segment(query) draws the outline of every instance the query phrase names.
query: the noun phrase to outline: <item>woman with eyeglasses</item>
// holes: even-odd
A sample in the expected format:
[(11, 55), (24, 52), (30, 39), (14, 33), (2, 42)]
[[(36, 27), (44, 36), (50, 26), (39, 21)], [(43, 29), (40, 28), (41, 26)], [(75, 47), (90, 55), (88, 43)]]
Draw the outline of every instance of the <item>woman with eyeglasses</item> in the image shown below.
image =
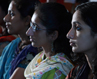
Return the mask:
[[(8, 13), (4, 18), (5, 23), (6, 21), (6, 27), (9, 34), (14, 34), (18, 36), (18, 38), (14, 40), (9, 44), (5, 47), (2, 53), (2, 56), (0, 58), (0, 79), (9, 79), (10, 76), (12, 76), (13, 73), (17, 67), (23, 68), (22, 69), (22, 71), (21, 70), (17, 73), (16, 73), (18, 76), (14, 78), (15, 77), (11, 77), (11, 78), (12, 79), (20, 79), (22, 78), (20, 77), (22, 73), (25, 69), (28, 64), (33, 57), (38, 53), (38, 49), (34, 47), (32, 47), (30, 40), (29, 42), (29, 38), (26, 34), (27, 29), (29, 28), (31, 17), (33, 15), (35, 6), (39, 1), (37, 0), (12, 0), (9, 5), (8, 9)], [(23, 76), (21, 77), (23, 78), (25, 77)]]
[(72, 68), (73, 68), (73, 64), (71, 62), (69, 58), (70, 56), (71, 48), (69, 46), (68, 39), (65, 37), (64, 37), (70, 28), (71, 24), (70, 25), (71, 19), (71, 13), (68, 12), (64, 6), (58, 3), (45, 3), (37, 6), (35, 11), (31, 19), (30, 26), (30, 27), (26, 33), (30, 38), (31, 43), (33, 47), (42, 47), (43, 49), (43, 51), (36, 55), (32, 60), (25, 70), (24, 74), (26, 78), (27, 79), (59, 79), (64, 79)]

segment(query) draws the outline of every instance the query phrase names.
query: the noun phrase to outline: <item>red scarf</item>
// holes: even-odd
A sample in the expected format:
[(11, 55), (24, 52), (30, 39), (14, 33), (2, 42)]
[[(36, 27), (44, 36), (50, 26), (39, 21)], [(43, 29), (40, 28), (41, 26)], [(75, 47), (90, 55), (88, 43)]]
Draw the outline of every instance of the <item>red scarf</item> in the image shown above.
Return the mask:
[(0, 42), (4, 42), (7, 41), (11, 42), (12, 40), (16, 39), (16, 37), (11, 35), (7, 35), (9, 36), (1, 36), (0, 38)]

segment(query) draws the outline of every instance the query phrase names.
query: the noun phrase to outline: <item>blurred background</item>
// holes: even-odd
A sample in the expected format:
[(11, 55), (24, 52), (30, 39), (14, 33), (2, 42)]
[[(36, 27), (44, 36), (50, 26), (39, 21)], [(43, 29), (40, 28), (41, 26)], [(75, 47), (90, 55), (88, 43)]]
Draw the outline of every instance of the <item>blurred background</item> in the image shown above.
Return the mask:
[(74, 12), (75, 7), (79, 4), (86, 2), (92, 2), (96, 1), (97, 3), (97, 0), (39, 0), (43, 3), (48, 2), (55, 2), (59, 3), (63, 5), (72, 13)]

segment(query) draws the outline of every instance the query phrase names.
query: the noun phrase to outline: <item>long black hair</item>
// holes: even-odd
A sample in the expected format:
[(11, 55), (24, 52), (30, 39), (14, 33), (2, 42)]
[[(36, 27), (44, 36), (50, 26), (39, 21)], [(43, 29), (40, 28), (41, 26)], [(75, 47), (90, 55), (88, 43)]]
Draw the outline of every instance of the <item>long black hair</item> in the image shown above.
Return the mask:
[(71, 24), (72, 14), (67, 10), (66, 10), (65, 6), (58, 3), (53, 3), (49, 2), (51, 3), (44, 3), (40, 5), (39, 4), (36, 8), (36, 10), (38, 14), (38, 16), (42, 25), (44, 25), (47, 29), (47, 33), (48, 35), (53, 33), (54, 31), (58, 31), (58, 38), (53, 42), (53, 46), (55, 53), (61, 52), (65, 52), (65, 54), (69, 57), (70, 57), (71, 47), (69, 46), (69, 42), (67, 41), (69, 41), (66, 37), (66, 35), (69, 30), (71, 26)]
[[(83, 3), (77, 6), (75, 9), (76, 10), (80, 11), (82, 20), (88, 25), (89, 25), (89, 26), (91, 29), (91, 34), (93, 37), (96, 33), (97, 35), (97, 2), (85, 2), (87, 3)], [(95, 58), (93, 62), (92, 67), (93, 67), (92, 72), (97, 75), (97, 60), (96, 62), (97, 58), (97, 55), (95, 55)], [(82, 60), (84, 62), (87, 60), (85, 59), (86, 60)], [(85, 56), (81, 57), (84, 58), (84, 57)], [(81, 60), (80, 58), (78, 59)], [(96, 46), (96, 48), (97, 48), (97, 47)]]
[(10, 1), (14, 1), (17, 9), (20, 13), (22, 17), (26, 17), (28, 15), (32, 16), (35, 10), (35, 6), (39, 4), (41, 2), (38, 0), (12, 0)]

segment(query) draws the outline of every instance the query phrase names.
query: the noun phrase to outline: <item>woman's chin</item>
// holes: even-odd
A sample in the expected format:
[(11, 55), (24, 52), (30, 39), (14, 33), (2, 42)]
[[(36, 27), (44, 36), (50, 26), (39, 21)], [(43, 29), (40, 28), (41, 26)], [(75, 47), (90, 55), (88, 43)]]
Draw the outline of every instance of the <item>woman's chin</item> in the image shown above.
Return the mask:
[(7, 32), (10, 34), (15, 34), (10, 30), (8, 28)]
[(35, 45), (36, 44), (32, 42), (31, 45), (34, 47), (38, 47)]

